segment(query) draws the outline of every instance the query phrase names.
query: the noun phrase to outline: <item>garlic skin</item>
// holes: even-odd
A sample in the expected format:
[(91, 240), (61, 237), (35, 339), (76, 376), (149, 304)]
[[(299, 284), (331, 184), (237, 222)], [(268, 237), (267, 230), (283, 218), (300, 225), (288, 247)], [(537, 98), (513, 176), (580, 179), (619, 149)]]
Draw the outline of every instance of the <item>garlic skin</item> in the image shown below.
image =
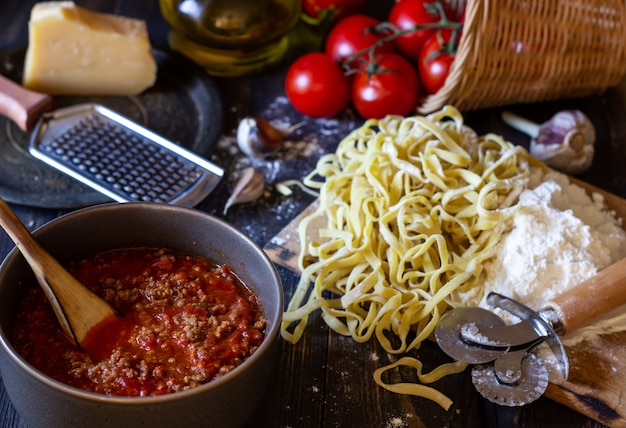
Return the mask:
[(256, 117), (249, 116), (241, 120), (238, 126), (236, 134), (236, 138), (238, 146), (243, 153), (250, 157), (262, 157), (267, 156), (279, 150), (285, 136), (285, 132), (276, 128), (269, 121)]
[(567, 110), (558, 113), (549, 121), (541, 125), (538, 136), (530, 141), (530, 153), (551, 167), (570, 174), (579, 174), (585, 171), (591, 166), (594, 156), (596, 135), (594, 126), (584, 113), (577, 110)]
[(297, 129), (304, 125), (304, 121), (293, 125), (283, 124), (275, 125), (264, 119), (252, 116), (248, 116), (240, 121), (236, 133), (236, 138), (237, 144), (241, 151), (249, 157), (265, 157), (275, 153), (280, 149), (286, 137)]
[(584, 172), (591, 166), (595, 152), (594, 148), (596, 136), (593, 124), (584, 113), (578, 110), (564, 110), (556, 114), (548, 121), (540, 125), (534, 123), (526, 119), (509, 112), (502, 112), (502, 118), (507, 124), (531, 137), (529, 152), (547, 165), (562, 172), (574, 175)]
[(240, 204), (253, 201), (259, 198), (263, 194), (265, 186), (265, 180), (262, 174), (257, 171), (252, 167), (248, 167), (242, 171), (236, 181), (231, 194), (224, 206), (223, 215), (226, 215), (230, 207), (236, 204)]

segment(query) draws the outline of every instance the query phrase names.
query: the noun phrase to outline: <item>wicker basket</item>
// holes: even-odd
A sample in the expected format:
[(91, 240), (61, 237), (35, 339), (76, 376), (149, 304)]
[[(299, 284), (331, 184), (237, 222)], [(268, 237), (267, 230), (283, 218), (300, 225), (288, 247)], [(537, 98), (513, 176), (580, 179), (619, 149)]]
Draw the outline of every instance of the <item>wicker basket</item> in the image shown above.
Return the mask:
[(437, 110), (446, 104), (451, 104), (462, 110), (471, 110), (520, 103), (526, 103), (587, 96), (600, 93), (619, 83), (626, 71), (626, 2), (622, 0), (467, 0), (465, 22), (456, 59), (443, 88), (435, 94), (428, 96), (419, 110), (422, 114)]

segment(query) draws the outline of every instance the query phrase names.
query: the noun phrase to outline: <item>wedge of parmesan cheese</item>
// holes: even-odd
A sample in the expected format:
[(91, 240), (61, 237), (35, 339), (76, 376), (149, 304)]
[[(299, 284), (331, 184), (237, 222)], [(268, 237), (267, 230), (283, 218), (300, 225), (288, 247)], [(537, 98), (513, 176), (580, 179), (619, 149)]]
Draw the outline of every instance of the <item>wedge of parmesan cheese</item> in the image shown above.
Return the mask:
[(29, 41), (24, 68), (23, 85), (28, 89), (49, 94), (112, 95), (131, 95), (138, 94), (154, 84), (157, 68), (149, 40), (145, 21), (95, 12), (77, 6), (71, 1), (37, 3), (32, 9), (29, 22)]

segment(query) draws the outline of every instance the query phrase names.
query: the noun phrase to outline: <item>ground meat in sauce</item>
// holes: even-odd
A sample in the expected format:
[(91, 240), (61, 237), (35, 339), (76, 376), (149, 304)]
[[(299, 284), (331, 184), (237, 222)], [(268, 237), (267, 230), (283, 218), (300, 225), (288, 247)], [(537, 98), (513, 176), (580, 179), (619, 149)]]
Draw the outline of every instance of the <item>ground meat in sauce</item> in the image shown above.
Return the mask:
[(124, 340), (117, 344), (108, 358), (95, 361), (64, 338), (53, 312), (40, 287), (32, 286), (16, 318), (13, 341), (16, 350), (38, 369), (61, 382), (87, 390), (110, 395), (129, 396), (159, 395), (193, 388), (223, 375), (239, 365), (257, 349), (264, 337), (265, 321), (255, 296), (227, 266), (219, 266), (204, 258), (177, 254), (161, 249), (133, 249), (105, 253), (73, 264), (68, 268), (74, 276), (124, 314)]

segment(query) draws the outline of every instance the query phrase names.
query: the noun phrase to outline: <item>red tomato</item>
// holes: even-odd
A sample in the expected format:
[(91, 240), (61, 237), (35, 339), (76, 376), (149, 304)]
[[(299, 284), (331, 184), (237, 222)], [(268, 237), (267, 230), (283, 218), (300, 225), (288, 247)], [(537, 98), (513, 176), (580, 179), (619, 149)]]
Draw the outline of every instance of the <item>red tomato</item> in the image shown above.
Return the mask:
[[(369, 16), (359, 14), (350, 16), (338, 22), (331, 30), (326, 40), (325, 51), (329, 56), (339, 62), (343, 61), (351, 55), (370, 47), (385, 36), (373, 33), (373, 29), (381, 22)], [(376, 52), (388, 52), (392, 51), (392, 44), (386, 43), (376, 49)], [(366, 52), (363, 56), (367, 56)]]
[(339, 65), (328, 55), (318, 52), (312, 52), (304, 55), (297, 59), (288, 69), (285, 81), (285, 88), (287, 96), (296, 110), (305, 115), (316, 118), (332, 117), (346, 108), (350, 100), (350, 80), (343, 72)]
[(438, 31), (427, 39), (420, 53), (418, 64), (418, 73), (422, 84), (427, 93), (432, 94), (436, 92), (443, 86), (448, 75), (451, 65), (454, 61), (458, 42), (460, 35), (456, 36), (456, 40), (451, 40), (453, 32), (448, 29), (444, 29)]
[[(390, 11), (388, 21), (401, 30), (408, 30), (419, 24), (437, 23), (440, 19), (439, 14), (428, 10), (425, 5), (435, 3), (435, 0), (398, 0), (394, 5)], [(394, 42), (396, 49), (409, 58), (417, 60), (421, 49), (426, 39), (437, 30), (432, 29), (423, 29), (408, 32), (396, 38)]]
[(365, 0), (302, 0), (302, 8), (305, 13), (314, 18), (319, 18), (323, 11), (328, 11), (334, 14), (334, 19), (338, 20), (353, 14), (361, 13), (363, 11), (365, 4)]
[(403, 57), (394, 53), (384, 53), (379, 56), (377, 63), (372, 66), (363, 66), (360, 72), (355, 75), (352, 85), (352, 101), (357, 112), (365, 119), (374, 118), (380, 118), (392, 114), (405, 116), (411, 112), (416, 106), (419, 94), (419, 84), (416, 69)]

